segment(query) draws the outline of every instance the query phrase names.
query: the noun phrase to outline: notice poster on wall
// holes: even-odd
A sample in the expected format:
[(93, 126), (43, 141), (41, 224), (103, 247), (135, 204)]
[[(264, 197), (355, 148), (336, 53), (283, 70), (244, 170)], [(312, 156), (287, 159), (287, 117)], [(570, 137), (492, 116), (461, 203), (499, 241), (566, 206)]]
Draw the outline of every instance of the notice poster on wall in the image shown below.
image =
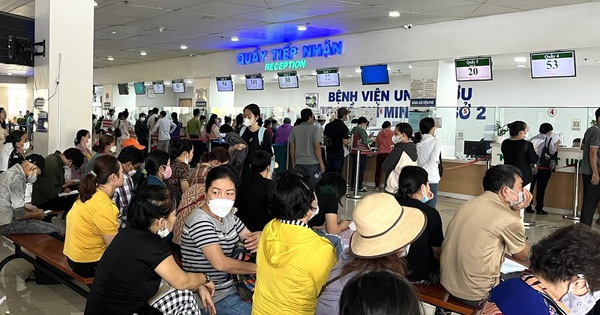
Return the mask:
[(412, 79), (410, 88), (411, 102), (411, 106), (416, 107), (433, 107), (436, 105), (437, 91), (437, 79)]

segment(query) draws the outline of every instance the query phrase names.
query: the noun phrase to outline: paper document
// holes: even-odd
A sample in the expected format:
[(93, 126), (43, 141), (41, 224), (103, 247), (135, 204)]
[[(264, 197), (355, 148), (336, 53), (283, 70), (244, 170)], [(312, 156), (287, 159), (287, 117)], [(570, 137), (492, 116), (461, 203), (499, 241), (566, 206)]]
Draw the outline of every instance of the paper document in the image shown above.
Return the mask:
[(515, 272), (519, 272), (524, 270), (528, 268), (527, 267), (515, 261), (508, 258), (507, 257), (501, 267), (501, 273), (505, 274)]
[(68, 193), (62, 192), (64, 193), (59, 193), (58, 196), (60, 197), (72, 195), (79, 194), (78, 190), (73, 190)]

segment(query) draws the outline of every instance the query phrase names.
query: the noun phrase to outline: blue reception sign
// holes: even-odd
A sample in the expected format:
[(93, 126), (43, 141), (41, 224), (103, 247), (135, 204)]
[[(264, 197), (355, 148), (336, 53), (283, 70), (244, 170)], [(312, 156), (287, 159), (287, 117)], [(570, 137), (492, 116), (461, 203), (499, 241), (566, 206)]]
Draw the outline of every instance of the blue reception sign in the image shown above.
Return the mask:
[(343, 52), (343, 41), (331, 41), (328, 39), (319, 43), (303, 45), (302, 47), (294, 46), (289, 43), (280, 48), (276, 48), (269, 50), (262, 50), (257, 47), (252, 51), (246, 52), (242, 52), (237, 55), (236, 60), (239, 65), (246, 65), (258, 63), (265, 63), (264, 71), (271, 71), (291, 69), (297, 69), (306, 68), (306, 59), (311, 58), (327, 58), (330, 56), (341, 55)]

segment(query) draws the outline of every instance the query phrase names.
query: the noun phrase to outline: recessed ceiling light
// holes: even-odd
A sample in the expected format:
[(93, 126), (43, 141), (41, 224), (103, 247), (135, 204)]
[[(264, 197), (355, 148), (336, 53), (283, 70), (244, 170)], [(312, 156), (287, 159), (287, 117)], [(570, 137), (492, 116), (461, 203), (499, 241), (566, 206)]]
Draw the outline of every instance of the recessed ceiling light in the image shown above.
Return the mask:
[(11, 76), (13, 74), (11, 73), (7, 73), (8, 76)]
[(413, 67), (412, 64), (409, 64), (408, 67), (410, 69), (414, 68)]
[(182, 44), (181, 46), (180, 44), (180, 49), (184, 50), (188, 48), (187, 46)]
[(231, 39), (231, 41), (235, 42), (239, 41), (239, 38), (235, 36), (232, 36)]
[(527, 62), (527, 58), (525, 57), (524, 57), (518, 56), (520, 57), (515, 57), (513, 58), (514, 62), (517, 62), (522, 63)]
[(347, 74), (346, 77), (353, 77), (353, 75), (351, 74)]
[(314, 75), (313, 76), (318, 74), (316, 73), (318, 72), (314, 71), (310, 73), (312, 74), (310, 75)]
[(362, 72), (361, 68), (356, 68), (355, 71), (357, 73), (361, 73)]
[(116, 31), (112, 31), (111, 33), (112, 35), (116, 35), (118, 33)]
[(95, 0), (94, 3), (94, 7), (98, 6), (98, 4)]
[(297, 28), (298, 31), (303, 31), (307, 30), (307, 26), (305, 25), (299, 25)]
[(596, 63), (600, 63), (600, 60), (595, 60)]
[(526, 66), (527, 65), (519, 64), (514, 66), (517, 68), (525, 68)]
[(147, 55), (146, 51), (140, 51), (140, 55), (145, 56)]
[(113, 61), (114, 59), (112, 56), (108, 56), (107, 58), (109, 61)]
[(399, 11), (389, 11), (388, 13), (389, 17), (400, 17), (401, 15)]

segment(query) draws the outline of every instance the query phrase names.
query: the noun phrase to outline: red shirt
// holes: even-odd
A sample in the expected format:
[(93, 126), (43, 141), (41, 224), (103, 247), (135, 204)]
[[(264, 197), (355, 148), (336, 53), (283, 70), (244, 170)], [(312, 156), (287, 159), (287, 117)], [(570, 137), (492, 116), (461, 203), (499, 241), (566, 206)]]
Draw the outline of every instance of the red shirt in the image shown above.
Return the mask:
[(389, 154), (391, 151), (394, 145), (392, 138), (394, 135), (394, 131), (389, 128), (382, 130), (378, 133), (376, 140), (376, 144), (378, 149), (378, 154)]

